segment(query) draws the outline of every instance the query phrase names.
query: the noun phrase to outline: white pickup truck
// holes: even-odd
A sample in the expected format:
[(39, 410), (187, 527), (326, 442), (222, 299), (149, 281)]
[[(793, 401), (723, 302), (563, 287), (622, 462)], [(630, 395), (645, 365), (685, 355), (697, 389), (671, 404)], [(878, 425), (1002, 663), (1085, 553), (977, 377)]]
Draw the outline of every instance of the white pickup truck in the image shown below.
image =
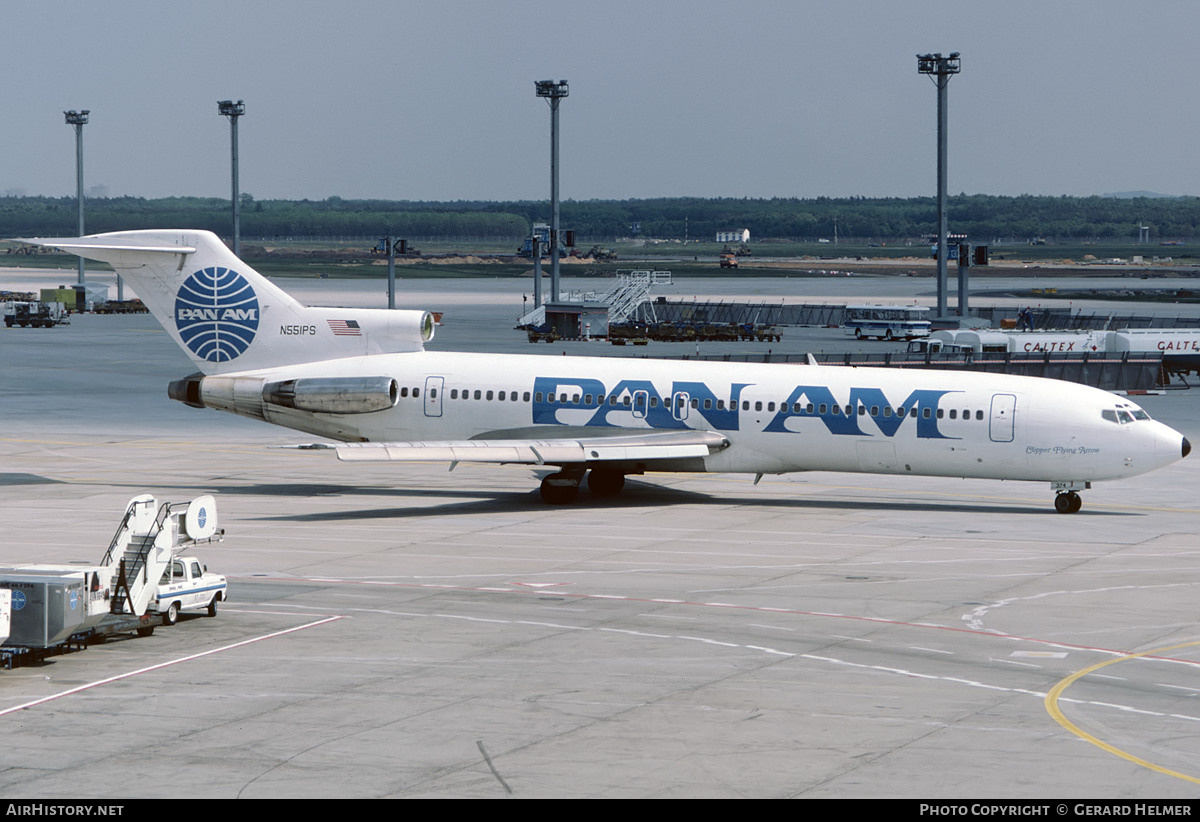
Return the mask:
[(224, 576), (208, 572), (206, 567), (195, 557), (175, 557), (159, 582), (156, 598), (150, 605), (149, 610), (161, 614), (164, 625), (173, 625), (177, 622), (181, 611), (205, 610), (209, 616), (216, 616), (219, 602), (227, 599), (227, 582)]

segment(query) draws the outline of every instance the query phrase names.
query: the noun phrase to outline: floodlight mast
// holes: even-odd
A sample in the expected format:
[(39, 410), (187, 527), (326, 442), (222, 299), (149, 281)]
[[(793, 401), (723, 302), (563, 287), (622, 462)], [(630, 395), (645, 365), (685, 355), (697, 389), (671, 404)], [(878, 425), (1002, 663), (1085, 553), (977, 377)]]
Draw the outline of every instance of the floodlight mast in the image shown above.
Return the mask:
[[(64, 111), (65, 123), (75, 128), (76, 136), (76, 165), (78, 216), (78, 236), (83, 236), (85, 231), (84, 210), (83, 179), (83, 146), (82, 127), (89, 122), (89, 110), (74, 111), (76, 110)], [(82, 284), (84, 280), (84, 260), (81, 256), (78, 262), (78, 283)]]
[(929, 76), (934, 80), (938, 90), (937, 105), (938, 158), (937, 162), (938, 212), (938, 257), (937, 261), (938, 283), (938, 317), (946, 317), (948, 312), (947, 303), (947, 260), (949, 252), (948, 237), (947, 188), (947, 89), (950, 76), (961, 72), (960, 53), (955, 52), (944, 58), (941, 53), (917, 55), (919, 73)]
[(231, 124), (232, 202), (233, 241), (232, 250), (235, 256), (239, 256), (240, 250), (240, 206), (239, 183), (238, 138), (238, 118), (245, 114), (245, 106), (243, 101), (224, 100), (218, 102), (219, 114), (227, 117)]
[(535, 81), (536, 96), (547, 99), (551, 109), (551, 204), (552, 210), (549, 243), (549, 251), (551, 259), (551, 301), (557, 302), (560, 298), (559, 275), (559, 171), (558, 109), (560, 101), (569, 95), (569, 87), (566, 80), (558, 81)]

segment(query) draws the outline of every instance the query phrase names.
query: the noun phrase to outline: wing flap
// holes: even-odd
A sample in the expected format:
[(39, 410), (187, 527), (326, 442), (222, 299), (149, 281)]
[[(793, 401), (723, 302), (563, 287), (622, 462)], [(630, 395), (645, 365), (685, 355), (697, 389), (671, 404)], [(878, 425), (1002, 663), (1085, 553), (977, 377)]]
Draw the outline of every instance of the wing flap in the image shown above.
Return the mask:
[(705, 457), (729, 445), (727, 438), (717, 432), (703, 431), (655, 432), (631, 436), (570, 439), (490, 439), (447, 441), (340, 443), (332, 446), (342, 461), (379, 461), (470, 462), (562, 465), (584, 463)]

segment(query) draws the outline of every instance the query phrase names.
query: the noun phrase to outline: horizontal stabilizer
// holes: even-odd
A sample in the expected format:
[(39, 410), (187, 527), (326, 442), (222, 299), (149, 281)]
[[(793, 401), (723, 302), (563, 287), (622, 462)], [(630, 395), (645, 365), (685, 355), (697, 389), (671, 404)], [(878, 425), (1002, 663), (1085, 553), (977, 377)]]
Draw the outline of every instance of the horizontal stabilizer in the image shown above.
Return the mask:
[(185, 255), (195, 253), (197, 248), (193, 246), (172, 244), (168, 245), (148, 240), (131, 240), (127, 238), (108, 238), (101, 236), (70, 238), (19, 238), (18, 242), (59, 249), (92, 259), (107, 261), (108, 257), (104, 252), (158, 252)]

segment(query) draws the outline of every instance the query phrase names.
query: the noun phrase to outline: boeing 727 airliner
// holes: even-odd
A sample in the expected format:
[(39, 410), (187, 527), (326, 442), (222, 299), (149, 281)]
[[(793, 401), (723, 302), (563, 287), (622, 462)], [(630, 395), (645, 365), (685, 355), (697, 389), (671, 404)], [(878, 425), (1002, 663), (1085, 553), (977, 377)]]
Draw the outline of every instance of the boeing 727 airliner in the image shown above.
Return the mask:
[(921, 370), (437, 352), (423, 350), (435, 329), (431, 315), (423, 311), (305, 307), (232, 254), (214, 233), (196, 230), (150, 230), (101, 234), (78, 238), (26, 240), (108, 263), (124, 277), (200, 371), (171, 383), (168, 396), (194, 407), (218, 409), (329, 438), (340, 459), (516, 463), (557, 468), (541, 481), (541, 496), (550, 504), (574, 501), (585, 476), (592, 495), (619, 494), (628, 475), (656, 471), (772, 474), (816, 470), (1041, 481), (1051, 483), (1056, 511), (1072, 514), (1081, 508), (1079, 492), (1099, 480), (1122, 479), (1153, 470), (1188, 456), (1190, 441), (1126, 399), (1091, 387), (1042, 378)]

